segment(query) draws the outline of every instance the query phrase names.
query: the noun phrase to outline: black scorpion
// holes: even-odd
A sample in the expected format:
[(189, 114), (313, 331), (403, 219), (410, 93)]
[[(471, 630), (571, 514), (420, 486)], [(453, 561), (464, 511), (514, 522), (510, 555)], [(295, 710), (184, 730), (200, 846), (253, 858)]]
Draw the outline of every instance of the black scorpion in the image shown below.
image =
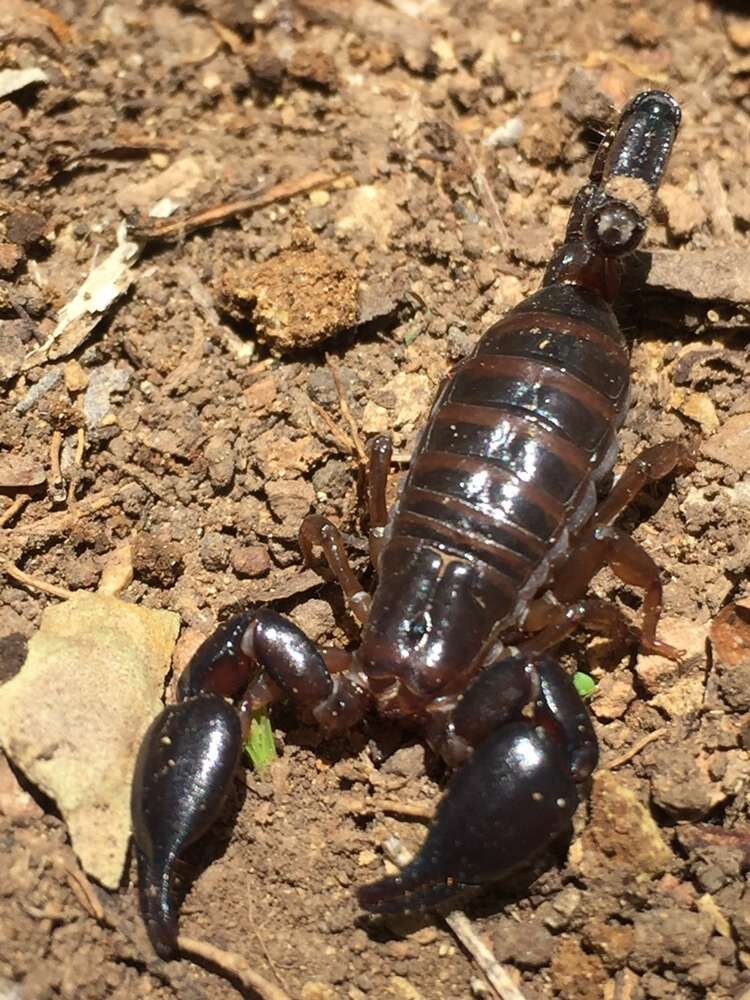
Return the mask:
[[(641, 649), (678, 659), (680, 653), (656, 639), (662, 592), (658, 569), (648, 554), (611, 523), (644, 485), (689, 462), (688, 450), (675, 441), (649, 448), (627, 468), (604, 501), (597, 506), (597, 486), (611, 470), (617, 457), (616, 434), (628, 411), (630, 360), (611, 305), (618, 293), (623, 259), (639, 245), (680, 124), (680, 107), (668, 93), (648, 90), (631, 100), (595, 158), (591, 176), (575, 198), (563, 245), (553, 255), (541, 288), (489, 329), (442, 385), (416, 449), (397, 503), (389, 516), (384, 502), (391, 441), (379, 436), (370, 445), (369, 491), (370, 547), (378, 583), (370, 596), (349, 567), (340, 534), (332, 523), (317, 515), (305, 519), (299, 537), (307, 558), (319, 547), (362, 627), (361, 644), (353, 651), (318, 649), (289, 620), (267, 608), (243, 613), (221, 627), (199, 648), (178, 682), (178, 703), (165, 707), (145, 735), (136, 767), (132, 803), (143, 915), (157, 952), (169, 957), (176, 946), (177, 920), (172, 883), (176, 857), (209, 827), (223, 803), (237, 765), (249, 716), (258, 708), (286, 698), (329, 733), (355, 725), (374, 704), (382, 715), (420, 726), (429, 744), (455, 770), (420, 853), (399, 874), (359, 888), (361, 907), (380, 912), (430, 906), (465, 890), (500, 878), (540, 852), (569, 828), (581, 787), (596, 766), (599, 749), (588, 713), (568, 676), (546, 652), (580, 624), (637, 641)], [(590, 580), (606, 563), (623, 582), (645, 590), (641, 630), (629, 626), (615, 605), (583, 596)]]

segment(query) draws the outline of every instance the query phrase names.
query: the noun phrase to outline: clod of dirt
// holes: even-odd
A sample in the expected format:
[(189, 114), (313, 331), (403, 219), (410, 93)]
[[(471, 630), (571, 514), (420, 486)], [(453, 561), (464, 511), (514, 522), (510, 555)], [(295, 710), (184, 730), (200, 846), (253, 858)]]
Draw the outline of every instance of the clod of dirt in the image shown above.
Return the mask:
[(549, 964), (555, 947), (555, 938), (538, 917), (520, 923), (510, 918), (503, 918), (499, 927), (493, 937), (495, 957), (501, 962), (509, 962), (524, 968), (539, 968)]
[(5, 756), (0, 755), (0, 814), (20, 824), (43, 815), (42, 810), (29, 793), (21, 787)]
[(617, 675), (613, 674), (605, 674), (599, 682), (591, 703), (592, 713), (601, 721), (609, 721), (621, 718), (624, 714), (629, 704), (635, 699), (636, 695), (631, 678), (628, 674)]
[(38, 487), (44, 484), (46, 480), (46, 474), (44, 469), (40, 464), (20, 455), (11, 454), (0, 455), (0, 488), (7, 489), (29, 489)]
[(706, 222), (707, 216), (702, 204), (698, 198), (676, 185), (666, 184), (660, 189), (659, 199), (666, 209), (668, 226), (672, 234), (678, 238), (685, 238), (698, 229)]
[(684, 740), (677, 746), (662, 746), (650, 752), (652, 801), (671, 815), (685, 819), (703, 819), (727, 796), (720, 784), (711, 777), (706, 759), (701, 747), (696, 741)]
[(706, 949), (713, 932), (712, 921), (708, 915), (682, 909), (657, 909), (636, 914), (634, 922), (635, 932), (633, 950), (629, 958), (629, 964), (637, 970), (643, 970), (657, 964), (662, 964), (681, 970), (687, 970), (706, 954)]
[(729, 605), (722, 610), (713, 622), (711, 629), (711, 639), (719, 674), (719, 685), (723, 698), (731, 708), (741, 712), (750, 711), (750, 600), (744, 599)]
[(24, 256), (22, 248), (15, 243), (7, 242), (0, 242), (0, 275), (8, 276), (12, 274), (15, 269)]
[(136, 577), (152, 585), (166, 589), (173, 585), (182, 572), (183, 567), (182, 552), (176, 544), (146, 533), (140, 533), (133, 542), (132, 555), (133, 570)]
[(564, 937), (555, 952), (552, 962), (551, 973), (552, 981), (560, 996), (574, 1000), (599, 1000), (604, 994), (604, 985), (608, 977), (603, 964), (597, 956), (585, 953), (578, 942), (573, 938)]
[(230, 315), (239, 320), (253, 320), (259, 340), (267, 343), (274, 352), (281, 354), (295, 349), (308, 348), (352, 327), (358, 321), (359, 281), (357, 273), (338, 252), (309, 245), (287, 249), (265, 262), (257, 265), (239, 265), (225, 272), (219, 283), (218, 293), (223, 306)]
[(750, 414), (744, 413), (731, 416), (727, 419), (718, 432), (704, 442), (701, 448), (702, 454), (731, 468), (742, 474), (750, 472)]
[(613, 116), (614, 111), (610, 98), (599, 88), (598, 77), (577, 65), (569, 73), (560, 91), (560, 105), (565, 116), (580, 124), (589, 121), (605, 123)]
[(287, 67), (290, 76), (303, 82), (319, 87), (324, 90), (336, 90), (338, 83), (338, 76), (333, 58), (327, 53), (313, 49), (299, 48), (294, 54)]
[(570, 859), (586, 877), (597, 877), (612, 873), (639, 881), (647, 880), (669, 869), (672, 865), (674, 858), (651, 815), (638, 799), (632, 790), (627, 787), (612, 773), (603, 771), (595, 774), (590, 802), (591, 818), (578, 843), (572, 844)]
[(207, 157), (186, 156), (179, 159), (147, 181), (139, 180), (125, 186), (117, 194), (116, 201), (119, 208), (125, 213), (137, 212), (146, 213), (167, 196), (172, 202), (181, 203), (187, 201), (201, 184), (205, 184), (215, 176), (217, 168), (214, 159)]
[(135, 758), (144, 730), (159, 708), (162, 685), (180, 625), (174, 613), (147, 609), (96, 594), (81, 594), (45, 610), (40, 629), (29, 643), (28, 658), (19, 674), (0, 688), (0, 741), (9, 757), (36, 785), (55, 800), (67, 824), (73, 846), (85, 870), (107, 887), (116, 889), (122, 875), (130, 832), (130, 787)]
[(31, 210), (17, 210), (8, 214), (5, 219), (5, 235), (8, 240), (25, 248), (33, 246), (44, 236), (48, 223), (48, 219), (38, 212)]
[(240, 577), (261, 577), (267, 574), (271, 568), (271, 562), (267, 547), (262, 545), (248, 545), (236, 544), (230, 552), (230, 562), (235, 573)]
[(724, 300), (741, 305), (750, 304), (750, 276), (748, 271), (746, 250), (734, 247), (727, 247), (717, 250), (655, 250), (650, 252), (650, 268), (646, 280), (647, 287), (675, 292), (698, 300), (713, 301)]

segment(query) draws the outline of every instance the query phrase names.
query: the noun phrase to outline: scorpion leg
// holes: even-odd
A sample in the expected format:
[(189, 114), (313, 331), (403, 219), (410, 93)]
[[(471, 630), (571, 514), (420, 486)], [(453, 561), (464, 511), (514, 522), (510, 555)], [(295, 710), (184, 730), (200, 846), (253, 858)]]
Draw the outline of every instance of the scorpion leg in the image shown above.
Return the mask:
[(656, 482), (669, 475), (679, 467), (688, 467), (694, 464), (694, 455), (690, 448), (681, 442), (672, 440), (647, 448), (628, 465), (615, 483), (608, 495), (597, 508), (593, 514), (587, 530), (591, 531), (594, 527), (611, 523), (635, 498), (647, 484)]
[(558, 571), (552, 589), (553, 596), (563, 604), (568, 604), (586, 589), (590, 581), (604, 565), (608, 565), (622, 582), (645, 591), (642, 609), (642, 622), (638, 644), (641, 650), (647, 653), (655, 653), (678, 662), (684, 654), (656, 637), (657, 626), (661, 614), (663, 590), (658, 567), (649, 554), (628, 535), (615, 527), (596, 527), (581, 538), (566, 561), (563, 571)]
[(568, 829), (578, 803), (577, 785), (592, 773), (598, 758), (596, 738), (586, 709), (566, 673), (550, 658), (532, 658), (522, 653), (490, 664), (473, 682), (456, 705), (446, 739), (463, 743), (471, 754), (451, 779), (423, 845), (413, 860), (398, 874), (359, 889), (359, 904), (373, 912), (400, 912), (443, 902), (465, 891), (501, 879), (544, 850)]
[(368, 477), (369, 548), (372, 565), (377, 569), (380, 555), (385, 541), (385, 531), (388, 521), (386, 494), (387, 482), (392, 452), (392, 439), (387, 435), (378, 435), (368, 445), (369, 462)]
[(369, 614), (371, 599), (352, 569), (345, 549), (345, 545), (339, 529), (332, 521), (318, 514), (311, 514), (303, 520), (299, 533), (299, 544), (305, 561), (308, 565), (315, 566), (313, 550), (316, 546), (320, 548), (329, 569), (341, 587), (350, 609), (360, 623), (364, 625)]
[(332, 676), (318, 650), (294, 624), (271, 610), (240, 614), (201, 645), (178, 682), (178, 704), (167, 706), (152, 723), (141, 745), (134, 774), (131, 806), (139, 872), (141, 909), (152, 943), (161, 957), (171, 957), (177, 945), (177, 911), (171, 888), (176, 858), (208, 829), (219, 812), (229, 790), (242, 747), (241, 715), (227, 699), (237, 702), (248, 691), (263, 690), (267, 701), (287, 696), (299, 709), (312, 715), (322, 728), (332, 731), (349, 726), (360, 719), (370, 700), (360, 674), (352, 669)]

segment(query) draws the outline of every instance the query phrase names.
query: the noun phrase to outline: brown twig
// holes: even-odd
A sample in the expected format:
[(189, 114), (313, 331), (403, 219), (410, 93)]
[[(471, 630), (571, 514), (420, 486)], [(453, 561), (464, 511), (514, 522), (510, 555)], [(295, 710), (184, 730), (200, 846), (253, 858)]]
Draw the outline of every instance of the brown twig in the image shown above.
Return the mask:
[[(514, 982), (510, 974), (502, 964), (498, 962), (490, 949), (478, 934), (464, 912), (456, 910), (451, 912), (445, 919), (448, 926), (462, 945), (474, 959), (498, 997), (502, 1000), (525, 1000), (524, 995)], [(383, 847), (387, 855), (400, 867), (404, 867), (411, 859), (411, 855), (398, 838), (392, 835), (384, 842)]]
[(0, 516), (0, 527), (3, 527), (19, 513), (32, 497), (26, 494), (20, 494), (11, 504), (8, 508), (6, 508)]
[(424, 822), (429, 823), (434, 819), (435, 809), (434, 804), (413, 802), (402, 802), (390, 799), (371, 799), (371, 800), (347, 804), (344, 808), (345, 812), (350, 814), (354, 813), (362, 815), (380, 812), (393, 815), (398, 815)]
[(55, 430), (52, 434), (50, 441), (50, 475), (48, 483), (52, 499), (58, 502), (65, 498), (65, 489), (60, 464), (60, 457), (63, 440), (62, 432)]
[(99, 923), (105, 923), (105, 911), (90, 881), (82, 870), (66, 867), (67, 879), (69, 885), (74, 894), (85, 910)]
[(324, 423), (338, 445), (346, 452), (352, 454), (356, 454), (356, 449), (353, 441), (339, 428), (331, 417), (321, 406), (311, 399), (309, 401), (311, 407)]
[(246, 881), (246, 891), (248, 918), (249, 924), (262, 950), (266, 960), (275, 978), (283, 989), (288, 992), (288, 987), (283, 977), (276, 966), (261, 934), (258, 926), (258, 922), (253, 917), (251, 898), (250, 881)]
[(648, 734), (631, 747), (630, 749), (619, 756), (602, 765), (602, 770), (613, 770), (621, 766), (629, 761), (637, 755), (647, 746), (651, 743), (663, 737), (668, 731), (666, 727), (661, 727)]
[(260, 188), (247, 198), (220, 204), (185, 217), (172, 220), (160, 220), (131, 227), (129, 235), (134, 239), (141, 241), (154, 239), (179, 238), (198, 229), (217, 225), (246, 212), (274, 203), (287, 200), (297, 195), (316, 188), (329, 187), (340, 175), (325, 171), (315, 171), (302, 177), (278, 183), (269, 187)]
[(47, 582), (39, 578), (26, 573), (20, 569), (11, 562), (3, 561), (0, 564), (0, 569), (7, 576), (12, 578), (26, 586), (63, 599), (68, 599), (74, 596), (74, 592)]
[(182, 935), (177, 938), (178, 948), (182, 951), (200, 958), (214, 965), (227, 975), (238, 980), (244, 987), (252, 989), (264, 1000), (290, 1000), (288, 993), (270, 982), (254, 970), (241, 955), (223, 950), (205, 942)]
[(331, 372), (337, 393), (342, 414), (348, 425), (356, 454), (363, 468), (367, 466), (367, 457), (357, 424), (351, 412), (346, 395), (343, 390), (341, 383), (338, 362), (330, 355), (326, 355), (326, 362)]

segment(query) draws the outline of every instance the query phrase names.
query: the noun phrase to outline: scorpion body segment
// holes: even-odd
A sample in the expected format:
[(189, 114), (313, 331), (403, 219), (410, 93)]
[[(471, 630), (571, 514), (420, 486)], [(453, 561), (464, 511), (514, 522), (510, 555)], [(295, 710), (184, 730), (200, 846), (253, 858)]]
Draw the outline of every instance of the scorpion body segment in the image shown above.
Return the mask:
[[(350, 569), (338, 528), (317, 514), (304, 521), (299, 537), (306, 559), (319, 548), (364, 630), (356, 650), (317, 650), (295, 625), (273, 611), (246, 612), (219, 629), (196, 653), (179, 684), (180, 705), (165, 709), (146, 735), (134, 779), (133, 810), (144, 914), (154, 945), (166, 956), (176, 944), (176, 917), (170, 889), (175, 856), (204, 830), (224, 797), (250, 712), (283, 698), (330, 733), (354, 725), (373, 704), (381, 714), (419, 725), (433, 749), (455, 770), (424, 845), (403, 872), (360, 889), (360, 904), (371, 911), (395, 911), (437, 903), (469, 888), (499, 879), (546, 848), (568, 828), (583, 784), (596, 766), (598, 749), (590, 718), (569, 678), (546, 652), (580, 624), (637, 641), (642, 649), (675, 658), (680, 654), (655, 637), (662, 600), (658, 569), (646, 553), (611, 523), (647, 482), (658, 479), (689, 459), (685, 448), (672, 442), (648, 449), (625, 472), (598, 507), (596, 491), (617, 460), (617, 432), (628, 412), (629, 357), (611, 305), (618, 294), (622, 258), (638, 246), (680, 122), (680, 107), (666, 92), (650, 91), (633, 98), (595, 158), (591, 176), (573, 203), (564, 243), (552, 256), (542, 287), (488, 330), (440, 388), (390, 518), (385, 506), (385, 480), (391, 452), (387, 438), (375, 438), (370, 451), (370, 548), (379, 581), (371, 598)], [(613, 604), (584, 598), (589, 581), (605, 563), (625, 582), (645, 590), (642, 628), (636, 631)], [(183, 810), (176, 804), (182, 789), (190, 800)]]

